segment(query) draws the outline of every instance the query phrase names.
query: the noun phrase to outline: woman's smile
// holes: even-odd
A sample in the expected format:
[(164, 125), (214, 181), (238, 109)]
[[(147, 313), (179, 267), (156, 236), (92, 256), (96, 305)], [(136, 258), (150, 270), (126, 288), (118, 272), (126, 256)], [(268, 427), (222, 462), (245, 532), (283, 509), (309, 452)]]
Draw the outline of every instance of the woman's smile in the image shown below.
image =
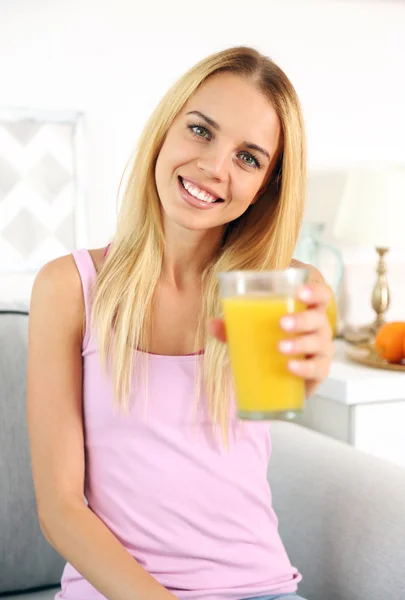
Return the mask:
[(199, 186), (185, 178), (179, 176), (178, 179), (180, 194), (184, 201), (193, 207), (204, 210), (213, 208), (219, 204), (225, 202), (221, 198), (209, 192), (205, 189)]

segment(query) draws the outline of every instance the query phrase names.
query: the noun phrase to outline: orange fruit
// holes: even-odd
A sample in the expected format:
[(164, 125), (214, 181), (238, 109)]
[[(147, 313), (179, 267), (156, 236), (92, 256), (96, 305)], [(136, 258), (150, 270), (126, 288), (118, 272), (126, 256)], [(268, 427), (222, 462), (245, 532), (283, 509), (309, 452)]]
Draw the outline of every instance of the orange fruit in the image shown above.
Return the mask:
[(405, 322), (397, 321), (398, 322), (385, 323), (378, 331), (374, 343), (376, 352), (383, 358), (388, 361), (394, 363), (399, 363), (405, 356)]

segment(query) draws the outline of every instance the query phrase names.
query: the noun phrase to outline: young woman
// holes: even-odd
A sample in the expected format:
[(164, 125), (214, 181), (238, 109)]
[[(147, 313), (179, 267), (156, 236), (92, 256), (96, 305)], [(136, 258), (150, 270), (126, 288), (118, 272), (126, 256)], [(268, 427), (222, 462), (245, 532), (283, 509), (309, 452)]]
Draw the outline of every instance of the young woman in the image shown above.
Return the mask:
[[(31, 302), (27, 405), (33, 471), (40, 524), (45, 537), (66, 560), (59, 600), (162, 600), (238, 600), (248, 598), (298, 600), (296, 593), (301, 574), (290, 563), (280, 539), (266, 476), (271, 447), (268, 423), (240, 422), (236, 417), (216, 277), (218, 271), (279, 269), (290, 267), (302, 216), (305, 191), (305, 155), (303, 123), (298, 98), (287, 76), (270, 60), (251, 48), (239, 47), (210, 56), (190, 70), (167, 93), (148, 122), (124, 182), (124, 196), (115, 236), (108, 248), (75, 251), (44, 266), (35, 280)], [(296, 317), (288, 316), (280, 325), (301, 335), (279, 349), (291, 355), (290, 369), (305, 379), (308, 395), (327, 374), (332, 352), (331, 333), (325, 312), (330, 293), (316, 269), (311, 282), (299, 292), (308, 309)], [(298, 353), (307, 358), (293, 360)]]

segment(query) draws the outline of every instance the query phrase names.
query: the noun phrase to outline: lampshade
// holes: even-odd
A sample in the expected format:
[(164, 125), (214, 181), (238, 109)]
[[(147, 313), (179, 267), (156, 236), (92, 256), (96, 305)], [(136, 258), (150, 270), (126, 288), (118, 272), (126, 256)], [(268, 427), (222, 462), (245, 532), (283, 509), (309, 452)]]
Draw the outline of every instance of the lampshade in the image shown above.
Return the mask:
[(348, 243), (386, 248), (405, 248), (405, 164), (381, 164), (355, 166), (349, 171), (347, 180), (335, 222), (333, 231), (336, 238)]

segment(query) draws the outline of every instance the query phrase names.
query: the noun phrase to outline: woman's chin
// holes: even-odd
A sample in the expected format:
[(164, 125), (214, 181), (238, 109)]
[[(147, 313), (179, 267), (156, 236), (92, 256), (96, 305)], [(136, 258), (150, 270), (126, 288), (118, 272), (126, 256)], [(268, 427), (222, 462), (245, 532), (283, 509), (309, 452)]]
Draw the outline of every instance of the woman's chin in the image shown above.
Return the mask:
[(203, 231), (217, 228), (218, 227), (222, 227), (225, 223), (219, 222), (219, 219), (214, 217), (215, 216), (207, 213), (212, 211), (196, 211), (196, 214), (191, 214), (191, 211), (176, 207), (162, 207), (163, 220), (166, 227), (172, 225), (190, 231)]
[(170, 216), (172, 217), (166, 216), (165, 222), (168, 226), (173, 225), (176, 227), (190, 231), (204, 231), (216, 228), (219, 225), (216, 223), (209, 223), (207, 218), (204, 222), (200, 219), (176, 215)]

